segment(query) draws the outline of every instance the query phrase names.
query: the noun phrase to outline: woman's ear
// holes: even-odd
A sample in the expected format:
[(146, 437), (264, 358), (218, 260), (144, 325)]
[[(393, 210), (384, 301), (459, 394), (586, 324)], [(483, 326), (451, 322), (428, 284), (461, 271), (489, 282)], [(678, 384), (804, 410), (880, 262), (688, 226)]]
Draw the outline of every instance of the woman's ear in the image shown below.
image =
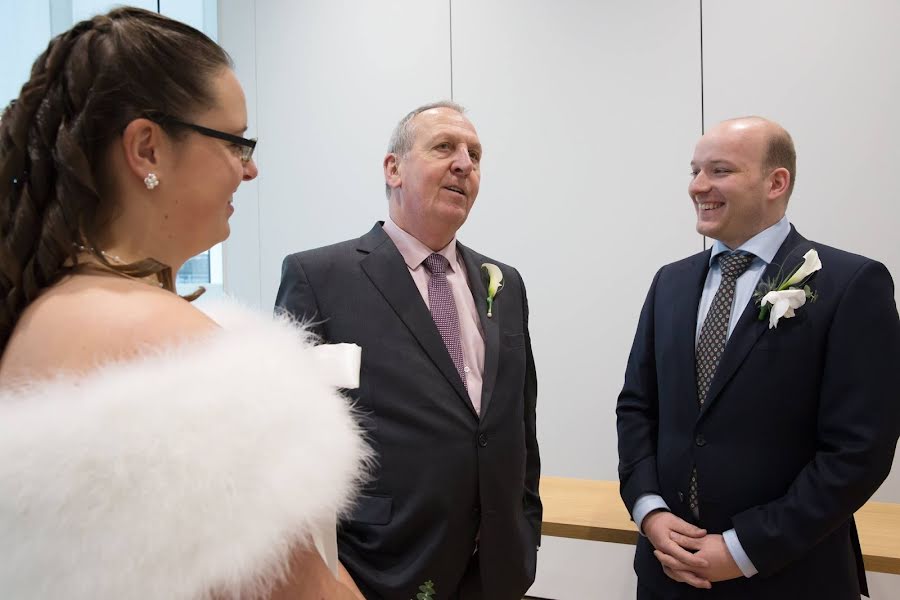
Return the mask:
[[(167, 145), (168, 140), (160, 126), (156, 123), (145, 118), (139, 118), (130, 122), (123, 131), (121, 143), (124, 154), (125, 162), (131, 174), (146, 182), (150, 173), (155, 175), (148, 180), (159, 178), (162, 154)], [(152, 189), (148, 182), (147, 187)]]

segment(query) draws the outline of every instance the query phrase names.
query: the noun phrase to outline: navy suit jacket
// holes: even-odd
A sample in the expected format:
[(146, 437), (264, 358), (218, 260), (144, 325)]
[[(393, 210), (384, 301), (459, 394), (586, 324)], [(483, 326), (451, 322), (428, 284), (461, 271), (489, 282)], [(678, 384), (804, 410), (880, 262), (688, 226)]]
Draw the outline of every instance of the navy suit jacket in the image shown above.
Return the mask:
[[(819, 298), (769, 330), (768, 320), (760, 321), (754, 299), (743, 311), (729, 339), (702, 409), (698, 408), (695, 369), (695, 340), (698, 306), (709, 266), (710, 250), (659, 269), (644, 304), (617, 406), (621, 494), (629, 512), (643, 493), (661, 494), (675, 515), (718, 534), (732, 527), (759, 574), (712, 585), (712, 590), (694, 590), (665, 576), (647, 538), (640, 538), (634, 565), (641, 583), (663, 598), (857, 599), (867, 589), (853, 513), (868, 500), (889, 473), (900, 428), (900, 329), (892, 279), (882, 263), (806, 240), (793, 227), (762, 279), (776, 278), (780, 265), (790, 274), (808, 250), (815, 247), (823, 265), (809, 283)], [(686, 495), (693, 465), (698, 471), (700, 522), (693, 518)]]
[[(360, 498), (355, 511), (339, 528), (339, 556), (368, 599), (409, 600), (425, 580), (433, 580), (439, 600), (457, 592), (479, 537), (480, 580), (465, 584), (464, 598), (520, 599), (533, 581), (542, 514), (538, 489), (540, 466), (535, 424), (537, 384), (527, 324), (528, 312), (524, 286), (516, 270), (457, 244), (485, 335), (485, 359), (480, 418), (475, 411), (439, 333), (399, 251), (378, 223), (362, 238), (286, 257), (276, 306), (305, 321), (313, 321), (313, 328), (327, 343), (354, 342), (362, 347), (361, 384), (355, 399), (378, 459), (373, 481)], [(486, 287), (480, 266), (487, 261), (499, 265), (505, 284), (495, 298), (492, 318), (487, 318)]]

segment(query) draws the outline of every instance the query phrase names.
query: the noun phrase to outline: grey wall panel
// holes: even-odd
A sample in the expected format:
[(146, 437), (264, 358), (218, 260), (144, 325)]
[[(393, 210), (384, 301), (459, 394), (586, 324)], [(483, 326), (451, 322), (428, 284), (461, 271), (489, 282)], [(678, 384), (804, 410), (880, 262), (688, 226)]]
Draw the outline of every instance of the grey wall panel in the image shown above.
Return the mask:
[[(230, 220), (231, 235), (223, 245), (223, 287), (228, 293), (253, 307), (261, 307), (260, 252), (259, 201), (258, 192), (259, 178), (255, 181), (242, 183), (234, 195), (233, 204), (235, 211)], [(263, 34), (255, 28), (255, 0), (220, 0), (218, 8), (218, 29), (219, 40), (233, 58), (235, 70), (245, 92), (248, 114), (248, 129), (246, 135), (250, 137), (258, 137), (257, 112), (257, 81), (256, 39)], [(265, 163), (261, 158), (264, 153), (259, 148), (254, 157), (261, 169), (263, 180)]]
[[(538, 429), (545, 474), (615, 480), (617, 459), (614, 408), (642, 301), (657, 268), (702, 249), (702, 238), (695, 233), (693, 209), (687, 194), (690, 155), (700, 129), (699, 3), (658, 0), (625, 3), (570, 0), (556, 2), (452, 0), (454, 97), (469, 107), (485, 149), (481, 192), (460, 239), (519, 268), (528, 287), (533, 344), (539, 375)], [(628, 598), (634, 595), (633, 550), (611, 545), (545, 538), (539, 557), (539, 577), (530, 594), (550, 598)]]
[(259, 140), (259, 253), (260, 304), (268, 309), (273, 303), (280, 276), (281, 260), (287, 253), (359, 236), (386, 214), (381, 163), (393, 125), (409, 110), (422, 103), (449, 96), (449, 10), (446, 2), (416, 0), (307, 2), (261, 0), (255, 3), (256, 110)]
[[(900, 243), (896, 242), (900, 223), (900, 182), (895, 173), (895, 162), (900, 153), (900, 117), (896, 108), (900, 95), (900, 70), (897, 59), (900, 54), (900, 4), (894, 0), (872, 0), (850, 3), (839, 0), (762, 0), (751, 4), (737, 0), (717, 0), (704, 2), (705, 115), (707, 124), (743, 114), (758, 114), (776, 119), (792, 133), (798, 150), (798, 177), (788, 214), (805, 236), (884, 261), (895, 277), (900, 275)], [(899, 486), (894, 501), (900, 500)]]

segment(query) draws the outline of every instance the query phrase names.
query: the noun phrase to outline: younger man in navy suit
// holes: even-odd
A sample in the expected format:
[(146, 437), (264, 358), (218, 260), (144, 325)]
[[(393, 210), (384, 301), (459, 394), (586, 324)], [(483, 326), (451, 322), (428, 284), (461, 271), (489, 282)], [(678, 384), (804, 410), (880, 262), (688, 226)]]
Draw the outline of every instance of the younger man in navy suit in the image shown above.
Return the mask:
[[(697, 232), (716, 240), (710, 250), (666, 266), (656, 274), (643, 308), (617, 406), (621, 495), (642, 533), (635, 557), (639, 600), (688, 598), (856, 600), (868, 590), (853, 513), (868, 500), (889, 473), (900, 428), (900, 329), (892, 279), (884, 264), (804, 239), (784, 216), (795, 178), (795, 152), (790, 135), (776, 123), (756, 117), (723, 121), (700, 139), (694, 154), (689, 192), (697, 212)], [(764, 293), (784, 282), (802, 263), (801, 279), (762, 303)]]

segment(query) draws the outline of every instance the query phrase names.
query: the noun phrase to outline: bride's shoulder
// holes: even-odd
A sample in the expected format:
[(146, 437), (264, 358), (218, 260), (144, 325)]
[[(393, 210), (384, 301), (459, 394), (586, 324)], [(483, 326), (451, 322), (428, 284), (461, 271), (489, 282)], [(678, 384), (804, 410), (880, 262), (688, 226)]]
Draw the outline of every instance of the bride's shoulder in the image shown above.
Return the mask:
[[(138, 281), (115, 277), (99, 276), (93, 277), (89, 275), (67, 281), (52, 289), (36, 303), (35, 309), (50, 320), (82, 329), (88, 327), (102, 338), (120, 338), (138, 344), (166, 343), (174, 338), (189, 337), (194, 334), (201, 334), (215, 328), (215, 323), (201, 311), (176, 294)], [(44, 307), (38, 304), (44, 300)], [(100, 339), (106, 343), (110, 339)]]
[(4, 357), (4, 371), (15, 370), (15, 363), (20, 363), (30, 370), (86, 370), (105, 360), (127, 358), (153, 347), (208, 335), (217, 329), (216, 323), (188, 302), (175, 294), (138, 281), (100, 275), (81, 275), (71, 277), (50, 288), (29, 306), (20, 319), (6, 349)]

